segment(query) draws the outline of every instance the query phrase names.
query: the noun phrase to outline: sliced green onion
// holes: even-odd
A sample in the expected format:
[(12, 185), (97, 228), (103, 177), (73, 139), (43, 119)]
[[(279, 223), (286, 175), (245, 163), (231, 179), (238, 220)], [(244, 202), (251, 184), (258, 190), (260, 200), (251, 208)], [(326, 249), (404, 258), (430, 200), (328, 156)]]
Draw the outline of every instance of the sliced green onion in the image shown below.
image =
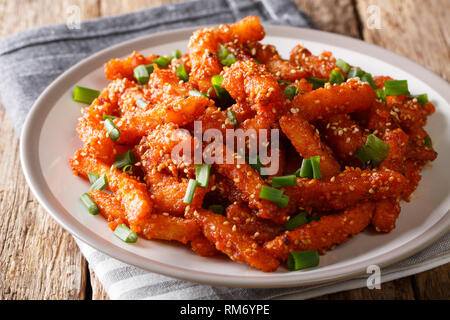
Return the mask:
[(314, 267), (318, 266), (320, 261), (319, 255), (317, 251), (318, 250), (309, 250), (311, 251), (306, 251), (290, 252), (287, 261), (288, 269), (291, 271), (295, 271), (307, 268)]
[(138, 83), (142, 85), (148, 83), (149, 79), (149, 74), (148, 70), (145, 65), (140, 65), (134, 69), (133, 74)]
[(137, 241), (138, 237), (137, 233), (130, 230), (126, 224), (119, 224), (114, 231), (114, 235), (116, 236), (123, 241), (127, 243), (134, 243)]
[(371, 74), (369, 73), (364, 73), (364, 75), (362, 75), (360, 80), (363, 82), (369, 83), (373, 89), (376, 89), (376, 86), (373, 79)]
[(354, 67), (350, 69), (347, 75), (347, 77), (348, 79), (357, 77), (360, 78), (366, 73), (361, 69), (357, 67)]
[(127, 166), (123, 167), (122, 171), (125, 173), (130, 174), (133, 172), (133, 166), (131, 165), (125, 165)]
[(314, 221), (318, 221), (322, 218), (319, 216), (314, 217), (312, 216), (308, 216), (308, 222)]
[(329, 79), (329, 83), (332, 84), (340, 84), (344, 82), (345, 80), (344, 76), (342, 74), (339, 70), (340, 69), (335, 69), (331, 71)]
[(119, 139), (120, 137), (120, 132), (117, 128), (114, 123), (111, 119), (107, 118), (104, 122), (104, 128), (110, 136), (111, 140), (115, 141)]
[(102, 174), (91, 186), (89, 189), (90, 190), (103, 190), (107, 187), (108, 183), (108, 180), (105, 174)]
[(295, 186), (297, 177), (295, 174), (291, 174), (293, 175), (277, 176), (272, 177), (272, 186), (276, 188), (287, 186)]
[(291, 231), (302, 225), (309, 223), (309, 219), (307, 214), (304, 212), (302, 212), (300, 213), (286, 222), (284, 225), (287, 230)]
[(417, 95), (416, 98), (419, 104), (423, 106), (423, 105), (429, 101), (428, 99), (428, 95), (426, 94), (420, 94), (422, 95)]
[(377, 167), (383, 160), (387, 158), (390, 148), (385, 142), (374, 135), (370, 134), (367, 138), (365, 145), (358, 148), (354, 153), (356, 157), (364, 163), (371, 161), (373, 167)]
[(222, 214), (222, 216), (225, 212), (225, 210), (224, 206), (220, 205), (211, 205), (207, 207), (209, 208), (208, 209), (213, 212), (217, 214)]
[(114, 165), (117, 167), (115, 168), (121, 169), (128, 165), (132, 165), (135, 161), (135, 156), (132, 150), (129, 150), (125, 152), (116, 156), (114, 159)]
[(89, 194), (90, 193), (85, 193), (81, 195), (80, 199), (84, 206), (88, 209), (89, 213), (93, 215), (97, 215), (99, 212), (100, 211), (98, 206), (97, 205), (92, 199)]
[(210, 175), (211, 164), (195, 164), (196, 181), (197, 181), (199, 187), (208, 187), (209, 183)]
[(219, 60), (227, 59), (226, 58), (229, 53), (226, 47), (221, 44), (219, 44), (218, 47), (217, 56)]
[(384, 90), (385, 89), (377, 89), (375, 90), (377, 98), (385, 102), (386, 100), (386, 94)]
[(227, 118), (230, 119), (235, 128), (238, 126), (238, 121), (236, 117), (236, 114), (234, 110), (228, 110), (227, 113)]
[(261, 62), (255, 58), (253, 58), (254, 60), (257, 64), (261, 65)]
[(312, 83), (313, 85), (313, 90), (320, 88), (321, 88), (329, 81), (326, 79), (322, 79), (318, 78), (308, 77), (307, 80), (308, 83)]
[(190, 179), (188, 183), (188, 185), (183, 202), (187, 204), (191, 204), (194, 196), (196, 187), (198, 186), (198, 182), (196, 180), (192, 179)]
[(283, 194), (279, 200), (279, 201), (274, 202), (281, 208), (285, 208), (288, 204), (290, 200), (290, 197), (286, 195)]
[(141, 98), (139, 98), (136, 102), (136, 105), (138, 108), (145, 109), (148, 105), (150, 103), (145, 100)]
[(310, 159), (304, 158), (301, 166), (296, 172), (296, 176), (304, 178), (313, 178), (313, 171), (312, 164)]
[(221, 44), (219, 44), (217, 54), (217, 56), (221, 63), (225, 66), (229, 66), (236, 62), (236, 60), (235, 56), (231, 53), (229, 53), (226, 47)]
[(410, 95), (408, 88), (408, 84), (407, 80), (392, 80), (390, 81), (385, 81), (384, 85), (385, 87), (386, 96)]
[(226, 89), (221, 87), (221, 86), (223, 82), (223, 76), (219, 74), (218, 75), (214, 75), (211, 79), (211, 83), (219, 99), (228, 99), (230, 96)]
[(100, 91), (84, 87), (79, 86), (75, 86), (73, 94), (73, 100), (77, 102), (85, 103), (86, 104), (90, 104), (100, 95)]
[(263, 185), (261, 188), (259, 196), (259, 198), (268, 200), (274, 202), (276, 202), (280, 200), (282, 195), (283, 195), (283, 191), (278, 189)]
[(225, 59), (221, 60), (220, 60), (222, 64), (222, 65), (226, 66), (230, 66), (238, 60), (236, 58), (233, 53), (232, 55), (231, 52)]
[(280, 84), (289, 85), (290, 85), (293, 83), (291, 82), (280, 79), (276, 81)]
[(263, 185), (260, 191), (259, 198), (268, 200), (269, 201), (276, 203), (280, 208), (282, 208), (286, 207), (290, 199), (288, 196), (283, 194), (283, 191), (270, 187)]
[(176, 75), (177, 75), (179, 79), (184, 80), (182, 81), (187, 82), (189, 79), (189, 75), (186, 70), (183, 64), (181, 64), (177, 67), (176, 71)]
[(285, 97), (291, 100), (298, 94), (298, 91), (297, 87), (293, 86), (289, 86), (285, 88), (284, 93)]
[(193, 89), (194, 90), (190, 90), (189, 93), (190, 96), (198, 96), (198, 97), (202, 96), (207, 98), (209, 97), (205, 94), (197, 90)]
[(164, 68), (166, 67), (169, 62), (173, 59), (173, 56), (169, 57), (165, 57), (161, 56), (154, 60), (153, 59), (153, 63), (157, 64), (159, 67)]
[(103, 120), (104, 120), (108, 119), (113, 120), (117, 118), (116, 116), (108, 115), (104, 113), (103, 116)]
[(337, 59), (336, 62), (336, 66), (338, 66), (344, 73), (348, 73), (349, 72), (351, 67), (350, 66), (348, 63), (341, 59)]
[(320, 169), (320, 156), (313, 156), (311, 157), (310, 157), (313, 174), (313, 179), (321, 179), (322, 177), (322, 175)]
[(430, 138), (429, 136), (425, 136), (424, 139), (424, 144), (425, 146), (430, 148), (432, 147), (432, 143)]
[(255, 156), (257, 157), (249, 157), (248, 162), (251, 167), (261, 175), (261, 168), (265, 167), (264, 166), (261, 162), (259, 156)]
[(88, 172), (87, 174), (90, 182), (91, 184), (95, 183), (96, 180), (99, 179), (100, 176), (98, 174), (94, 173), (92, 173)]
[(180, 59), (182, 55), (180, 50), (178, 49), (176, 49), (172, 51), (172, 56), (178, 59)]

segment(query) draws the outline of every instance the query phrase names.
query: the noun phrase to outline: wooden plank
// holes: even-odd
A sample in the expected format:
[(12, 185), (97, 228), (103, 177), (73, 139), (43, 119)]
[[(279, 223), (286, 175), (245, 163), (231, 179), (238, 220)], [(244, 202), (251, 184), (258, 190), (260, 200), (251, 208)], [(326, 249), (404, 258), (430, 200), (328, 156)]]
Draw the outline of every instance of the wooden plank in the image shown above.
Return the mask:
[(437, 268), (418, 274), (414, 276), (414, 287), (417, 299), (445, 299), (450, 300), (450, 264), (446, 264)]
[(298, 8), (310, 16), (316, 25), (321, 30), (336, 33), (358, 38), (361, 38), (358, 27), (358, 22), (352, 0), (295, 0)]
[(114, 1), (104, 0), (100, 0), (100, 4), (101, 16), (110, 16), (114, 15), (123, 14), (133, 11), (143, 9), (171, 3), (181, 2), (184, 0), (120, 0)]
[[(1, 222), (0, 227), (0, 300), (7, 299), (84, 299), (86, 286), (86, 263), (71, 235), (63, 230), (42, 208), (31, 193), (26, 183), (20, 166), (19, 155), (19, 141), (13, 130), (12, 125), (3, 108), (0, 107), (0, 175), (0, 216)], [(89, 19), (98, 16), (98, 0), (76, 0), (56, 2), (51, 0), (41, 0), (37, 1), (25, 0), (16, 1), (0, 0), (0, 39), (12, 33), (33, 27), (56, 23), (64, 23), (67, 17), (65, 13), (69, 5), (79, 5), (81, 19)]]
[[(398, 0), (394, 1), (370, 0), (357, 0), (357, 6), (363, 30), (364, 40), (386, 48), (409, 58), (413, 60), (440, 75), (446, 80), (450, 80), (450, 29), (447, 24), (450, 20), (450, 1), (434, 1), (412, 0), (403, 1)], [(369, 8), (370, 5), (378, 7), (380, 11), (381, 29), (368, 28), (374, 18), (374, 7)]]
[(7, 299), (84, 299), (86, 276), (85, 267), (86, 263), (72, 237), (66, 232), (45, 212), (32, 195), (26, 183), (20, 167), (19, 156), (19, 141), (15, 135), (11, 124), (3, 108), (0, 108), (0, 177), (0, 218), (1, 222), (0, 228), (0, 300)]
[(71, 13), (70, 6), (77, 6), (80, 10), (80, 19), (83, 20), (91, 19), (99, 16), (99, 11), (98, 0), (65, 0), (61, 1), (45, 0), (18, 0), (14, 1), (4, 0), (0, 0), (0, 19), (1, 23), (0, 34), (0, 39), (13, 33), (27, 29), (44, 25), (64, 23), (66, 22)]

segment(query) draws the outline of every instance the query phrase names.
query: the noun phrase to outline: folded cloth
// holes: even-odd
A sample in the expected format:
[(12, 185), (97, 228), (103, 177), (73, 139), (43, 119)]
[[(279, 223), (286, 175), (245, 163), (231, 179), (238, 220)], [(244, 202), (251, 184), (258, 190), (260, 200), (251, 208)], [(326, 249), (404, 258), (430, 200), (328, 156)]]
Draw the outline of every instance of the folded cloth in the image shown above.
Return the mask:
[[(199, 0), (168, 5), (114, 17), (98, 19), (82, 23), (80, 29), (72, 30), (65, 25), (61, 25), (37, 28), (13, 35), (0, 42), (0, 99), (12, 121), (18, 134), (28, 111), (41, 92), (59, 75), (80, 60), (108, 46), (143, 35), (178, 28), (210, 24), (230, 23), (248, 15), (258, 15), (264, 23), (283, 24), (304, 27), (314, 27), (308, 16), (297, 10), (294, 3), (289, 0)], [(366, 286), (367, 276), (345, 281), (323, 285), (284, 289), (240, 289), (202, 285), (174, 279), (151, 273), (121, 262), (102, 253), (77, 240), (78, 245), (109, 295), (113, 299), (234, 299), (309, 298), (329, 293)], [(382, 270), (381, 281), (388, 281), (430, 269), (450, 261), (450, 235), (448, 234), (430, 247), (410, 258)]]

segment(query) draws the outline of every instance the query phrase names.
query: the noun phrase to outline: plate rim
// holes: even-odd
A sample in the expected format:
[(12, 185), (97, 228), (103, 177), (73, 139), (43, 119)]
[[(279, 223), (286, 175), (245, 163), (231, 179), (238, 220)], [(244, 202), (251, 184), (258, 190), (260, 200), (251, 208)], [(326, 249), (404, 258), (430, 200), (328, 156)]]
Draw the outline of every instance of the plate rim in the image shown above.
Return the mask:
[[(276, 288), (302, 286), (340, 281), (365, 274), (367, 266), (373, 264), (385, 267), (411, 256), (428, 246), (450, 230), (450, 221), (449, 208), (438, 221), (421, 234), (416, 236), (408, 242), (384, 254), (380, 254), (348, 266), (341, 266), (334, 270), (326, 271), (324, 275), (316, 274), (307, 279), (303, 273), (297, 273), (277, 279), (270, 277), (223, 276), (219, 274), (200, 271), (195, 272), (156, 261), (149, 262), (139, 255), (124, 249), (95, 235), (94, 231), (84, 226), (73, 217), (61, 206), (57, 207), (51, 202), (56, 200), (45, 180), (39, 165), (38, 143), (41, 131), (47, 115), (54, 105), (46, 100), (56, 102), (62, 95), (58, 89), (68, 83), (75, 84), (74, 78), (78, 80), (92, 72), (91, 65), (96, 65), (100, 59), (102, 64), (110, 57), (124, 56), (133, 50), (143, 50), (151, 47), (152, 40), (157, 45), (169, 42), (186, 40), (194, 31), (204, 26), (197, 26), (156, 33), (128, 40), (106, 48), (80, 61), (56, 78), (41, 94), (29, 111), (21, 133), (20, 142), (20, 159), (25, 178), (33, 194), (48, 213), (66, 230), (78, 239), (113, 258), (149, 271), (175, 278), (204, 284), (246, 288)], [(267, 36), (295, 38), (300, 41), (310, 39), (300, 38), (306, 34), (311, 34), (311, 40), (343, 48), (379, 59), (381, 55), (389, 58), (389, 63), (412, 74), (423, 73), (421, 78), (426, 78), (435, 91), (450, 104), (450, 90), (445, 90), (448, 84), (436, 74), (407, 58), (380, 47), (358, 39), (313, 29), (264, 24)], [(357, 49), (348, 49), (345, 43), (359, 44)], [(69, 214), (68, 218), (60, 211), (61, 209)], [(70, 221), (70, 217), (74, 220), (75, 225)], [(279, 274), (273, 272), (274, 278)], [(91, 69), (82, 72), (86, 68)], [(350, 269), (345, 271), (340, 269)]]

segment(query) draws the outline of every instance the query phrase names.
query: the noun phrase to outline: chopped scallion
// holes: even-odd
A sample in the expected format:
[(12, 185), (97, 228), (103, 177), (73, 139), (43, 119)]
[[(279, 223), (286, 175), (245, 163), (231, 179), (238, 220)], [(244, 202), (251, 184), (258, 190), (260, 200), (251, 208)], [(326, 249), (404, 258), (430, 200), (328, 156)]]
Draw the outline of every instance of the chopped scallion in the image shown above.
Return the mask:
[(114, 123), (111, 119), (108, 118), (104, 120), (104, 128), (110, 136), (111, 140), (115, 141), (119, 139), (120, 137), (120, 132), (117, 128)]
[(211, 83), (215, 91), (218, 98), (221, 99), (229, 99), (230, 96), (226, 89), (221, 87), (221, 86), (223, 82), (223, 76), (219, 74), (218, 75), (214, 75), (211, 79)]
[(280, 79), (276, 81), (280, 84), (289, 85), (290, 85), (293, 83), (291, 82)]
[(234, 125), (235, 129), (238, 125), (238, 121), (236, 117), (235, 111), (233, 110), (228, 110), (227, 113), (227, 118), (231, 120), (231, 123)]
[(407, 80), (392, 80), (390, 81), (385, 81), (384, 85), (385, 87), (386, 96), (410, 95), (408, 88), (408, 84)]
[(423, 106), (423, 105), (429, 101), (428, 99), (428, 95), (426, 94), (420, 94), (422, 95), (417, 95), (416, 98), (419, 104)]
[(318, 78), (308, 77), (307, 80), (308, 83), (312, 83), (313, 85), (313, 90), (320, 88), (321, 88), (329, 81), (326, 79), (322, 79)]
[(139, 98), (136, 102), (136, 106), (141, 109), (145, 109), (148, 106), (149, 102), (148, 102), (142, 98)]
[(352, 67), (349, 71), (347, 75), (347, 77), (348, 79), (357, 77), (360, 78), (366, 73), (358, 67)]
[(307, 268), (319, 266), (320, 259), (317, 250), (309, 250), (311, 251), (306, 251), (290, 252), (287, 261), (288, 269), (291, 271), (295, 271)]
[(297, 87), (293, 86), (289, 86), (285, 88), (284, 93), (285, 97), (291, 100), (298, 94), (298, 91)]
[(115, 168), (121, 169), (128, 165), (132, 165), (135, 161), (135, 156), (132, 150), (129, 150), (125, 152), (118, 155), (114, 158), (114, 165), (117, 167)]
[(377, 89), (375, 90), (377, 98), (385, 102), (386, 100), (386, 94), (384, 90), (382, 89)]
[(173, 55), (176, 59), (180, 59), (182, 55), (180, 50), (178, 49), (176, 49), (172, 51), (172, 57)]
[(191, 204), (194, 196), (196, 187), (198, 186), (198, 182), (196, 180), (192, 179), (190, 179), (188, 183), (188, 185), (183, 202), (187, 204)]
[(122, 171), (125, 173), (130, 174), (133, 172), (133, 166), (131, 165), (125, 165), (127, 166), (123, 167)]
[(263, 185), (260, 191), (259, 198), (268, 200), (269, 201), (276, 203), (280, 208), (282, 208), (286, 207), (290, 199), (287, 195), (284, 195), (282, 190), (280, 190), (270, 187)]
[(210, 175), (211, 164), (196, 164), (195, 166), (196, 180), (198, 184), (199, 187), (208, 187), (209, 183)]
[(369, 83), (373, 89), (376, 89), (376, 87), (373, 79), (371, 74), (369, 73), (364, 73), (364, 75), (362, 75), (360, 80), (363, 82)]
[(112, 120), (116, 119), (118, 117), (114, 116), (105, 114), (103, 114), (103, 120), (109, 119)]
[(296, 171), (296, 176), (303, 178), (312, 178), (313, 176), (313, 171), (312, 167), (311, 160), (307, 158), (302, 159), (302, 163), (301, 167)]
[(287, 186), (295, 186), (297, 177), (295, 174), (291, 174), (293, 175), (277, 176), (272, 177), (272, 186), (276, 188)]
[(184, 80), (182, 81), (187, 82), (189, 79), (189, 75), (186, 70), (183, 64), (181, 64), (177, 67), (176, 71), (176, 75), (177, 75), (179, 79)]
[(225, 212), (225, 210), (224, 206), (220, 205), (211, 205), (207, 207), (209, 208), (208, 209), (213, 212), (217, 214), (222, 214), (222, 216)]
[(200, 96), (204, 97), (208, 98), (209, 97), (205, 94), (197, 90), (193, 89), (194, 90), (190, 90), (189, 93), (190, 96), (195, 96), (202, 97)]
[(387, 158), (390, 148), (385, 142), (374, 135), (370, 134), (367, 138), (365, 145), (358, 148), (354, 153), (356, 157), (364, 163), (371, 161), (373, 167), (377, 167), (383, 160)]
[(137, 241), (138, 237), (137, 233), (130, 230), (126, 224), (119, 224), (114, 231), (114, 235), (116, 236), (123, 241), (127, 243), (134, 243)]
[(99, 174), (93, 173), (88, 172), (87, 174), (90, 182), (91, 184), (95, 183), (95, 181), (101, 176), (97, 175)]
[(77, 102), (85, 103), (86, 104), (90, 104), (100, 95), (100, 91), (84, 87), (79, 86), (75, 86), (73, 94), (73, 100)]
[(165, 57), (161, 56), (154, 60), (153, 59), (153, 63), (157, 64), (159, 67), (164, 68), (166, 67), (169, 62), (173, 59), (173, 56), (169, 57)]
[(344, 73), (348, 73), (349, 72), (351, 67), (350, 66), (348, 63), (341, 59), (337, 59), (336, 62), (336, 66), (338, 66)]
[(313, 179), (321, 179), (322, 177), (322, 175), (320, 169), (320, 156), (313, 156), (311, 157), (310, 157), (313, 174)]
[(218, 47), (217, 56), (219, 60), (227, 59), (226, 58), (229, 53), (226, 47), (221, 44), (219, 44)]
[(345, 80), (344, 76), (343, 75), (339, 70), (340, 69), (335, 69), (331, 71), (329, 79), (329, 83), (332, 84), (340, 84), (344, 82)]
[(429, 136), (425, 136), (424, 139), (424, 144), (425, 146), (430, 148), (432, 147), (432, 143), (430, 138)]
[(138, 83), (142, 85), (148, 83), (149, 79), (149, 74), (148, 70), (145, 65), (140, 65), (136, 67), (133, 72), (134, 77), (137, 81)]
[(93, 215), (97, 215), (99, 212), (100, 211), (98, 206), (97, 205), (92, 199), (89, 194), (90, 193), (85, 193), (81, 195), (80, 199), (84, 206), (88, 209), (89, 213)]
[(103, 190), (107, 187), (108, 183), (108, 180), (105, 174), (103, 174), (93, 183), (89, 189), (90, 190)]
[(302, 225), (307, 224), (309, 221), (308, 215), (304, 212), (302, 212), (300, 213), (286, 222), (284, 225), (287, 230), (291, 231)]

